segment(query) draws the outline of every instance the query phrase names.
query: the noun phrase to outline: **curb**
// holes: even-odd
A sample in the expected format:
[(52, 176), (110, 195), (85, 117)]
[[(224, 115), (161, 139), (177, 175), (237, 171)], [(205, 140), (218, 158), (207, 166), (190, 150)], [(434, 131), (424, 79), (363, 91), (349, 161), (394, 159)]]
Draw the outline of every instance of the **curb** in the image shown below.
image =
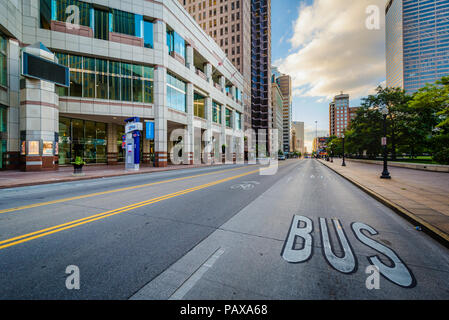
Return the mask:
[(219, 164), (217, 165), (195, 166), (189, 167), (188, 165), (184, 168), (169, 168), (152, 171), (134, 172), (124, 172), (110, 175), (100, 176), (96, 176), (72, 177), (72, 176), (58, 180), (50, 180), (38, 181), (26, 183), (22, 183), (16, 184), (9, 186), (0, 186), (0, 190), (13, 188), (39, 185), (43, 185), (57, 183), (61, 183), (77, 181), (89, 180), (116, 177), (129, 175), (150, 174), (160, 172), (172, 171), (179, 170), (199, 168), (207, 168), (222, 165), (227, 165), (225, 164)]
[(391, 209), (402, 217), (411, 222), (415, 225), (419, 225), (423, 228), (421, 230), (439, 242), (446, 247), (449, 248), (449, 234), (442, 231), (436, 227), (430, 224), (406, 209), (398, 205), (352, 179), (335, 170), (323, 162), (321, 161), (317, 161), (350, 182), (369, 195), (386, 206)]

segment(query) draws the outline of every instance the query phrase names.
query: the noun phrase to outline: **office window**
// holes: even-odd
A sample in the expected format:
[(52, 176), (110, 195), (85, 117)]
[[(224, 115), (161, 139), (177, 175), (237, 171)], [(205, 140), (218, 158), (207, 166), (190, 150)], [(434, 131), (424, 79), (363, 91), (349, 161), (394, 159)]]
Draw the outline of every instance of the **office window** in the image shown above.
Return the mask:
[(167, 74), (167, 103), (168, 107), (184, 112), (186, 112), (186, 83), (171, 74)]
[(240, 130), (242, 129), (241, 120), (241, 113), (237, 112), (235, 114), (235, 129)]
[(153, 48), (153, 31), (154, 26), (152, 22), (148, 21), (144, 21), (144, 46), (147, 48)]
[(95, 88), (96, 84), (95, 75), (95, 60), (94, 58), (84, 57), (83, 60), (83, 97), (94, 98), (95, 98)]
[(97, 69), (96, 78), (96, 98), (103, 99), (108, 99), (108, 87), (107, 62), (106, 60), (96, 59), (96, 71)]
[(230, 109), (226, 108), (225, 112), (226, 120), (226, 126), (228, 127), (232, 127), (232, 111)]
[[(91, 5), (87, 3), (75, 0), (57, 0), (56, 3), (56, 20), (65, 22), (74, 12), (69, 10), (67, 14), (66, 11), (69, 6), (77, 6), (79, 9), (79, 21), (80, 25), (86, 26), (90, 26), (90, 11)], [(41, 9), (47, 10), (46, 6)]]
[(194, 115), (198, 117), (205, 118), (205, 113), (206, 115), (205, 108), (205, 104), (206, 98), (200, 94), (194, 93)]
[(40, 0), (40, 28), (51, 30), (51, 0)]
[(143, 76), (144, 96), (144, 102), (147, 103), (153, 103), (153, 87), (154, 73), (154, 69), (153, 67), (143, 66)]
[(109, 39), (109, 14), (108, 12), (103, 10), (95, 9), (94, 12), (94, 37), (98, 39), (107, 40)]
[(121, 100), (124, 101), (130, 101), (132, 100), (131, 87), (131, 83), (132, 65), (127, 63), (122, 63), (121, 66), (121, 76), (122, 74), (121, 81)]
[(136, 65), (86, 57), (56, 53), (60, 64), (67, 65), (70, 69), (70, 78), (71, 84), (69, 93), (67, 88), (59, 88), (59, 96), (65, 96), (85, 97), (92, 98), (153, 103), (153, 90), (154, 68), (149, 66)]
[(4, 36), (0, 34), (0, 85), (7, 86), (7, 40)]
[(181, 56), (181, 57), (185, 59), (185, 46), (186, 48), (185, 40), (174, 31), (172, 29), (171, 31), (167, 31), (167, 45), (169, 48), (169, 53), (174, 52)]
[(130, 35), (135, 35), (135, 21), (134, 14), (115, 9), (112, 10), (113, 14), (113, 32)]
[(221, 113), (221, 105), (220, 105), (214, 101), (212, 103), (212, 121), (216, 123), (221, 124), (222, 120)]
[(82, 97), (82, 57), (78, 56), (70, 56), (69, 60), (70, 74), (70, 96), (78, 97)]
[[(56, 57), (58, 58), (58, 63), (60, 64), (68, 67), (69, 65), (69, 56), (66, 54), (60, 53), (56, 53)], [(68, 96), (69, 94), (69, 88), (61, 87), (57, 87), (59, 97), (60, 96)]]

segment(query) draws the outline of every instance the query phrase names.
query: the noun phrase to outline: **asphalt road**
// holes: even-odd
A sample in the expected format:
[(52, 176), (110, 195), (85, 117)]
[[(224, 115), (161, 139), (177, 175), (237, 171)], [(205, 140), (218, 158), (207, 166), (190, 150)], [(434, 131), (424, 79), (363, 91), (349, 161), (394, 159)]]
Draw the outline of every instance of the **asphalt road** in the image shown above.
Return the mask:
[[(193, 169), (0, 190), (0, 299), (286, 299), (449, 299), (449, 251), (426, 235), (415, 230), (413, 226), (333, 172), (314, 160), (289, 160), (281, 162), (275, 175), (260, 175), (257, 166), (229, 166)], [(373, 264), (380, 266), (379, 289), (366, 289), (366, 267)], [(80, 290), (66, 288), (67, 266), (76, 266), (80, 274)], [(338, 219), (335, 229), (331, 219)]]

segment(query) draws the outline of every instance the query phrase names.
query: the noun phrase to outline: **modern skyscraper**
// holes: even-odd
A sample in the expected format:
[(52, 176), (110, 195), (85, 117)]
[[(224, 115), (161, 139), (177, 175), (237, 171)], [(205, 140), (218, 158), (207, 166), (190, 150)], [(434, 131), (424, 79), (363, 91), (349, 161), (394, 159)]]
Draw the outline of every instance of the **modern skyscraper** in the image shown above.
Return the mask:
[(278, 150), (283, 150), (283, 98), (282, 93), (279, 86), (275, 80), (275, 76), (273, 76), (272, 81), (272, 102), (271, 106), (272, 110), (272, 128), (278, 130)]
[(295, 135), (294, 133), (293, 146), (293, 151), (296, 152), (301, 152), (301, 154), (305, 154), (304, 145), (304, 122), (302, 122), (295, 121), (291, 123), (293, 124), (292, 125)]
[(244, 114), (244, 129), (251, 128), (251, 6), (250, 1), (244, 0), (178, 0), (195, 20), (204, 30), (210, 37), (212, 37), (225, 53), (227, 57), (234, 65), (244, 77), (245, 85), (243, 90)]
[(291, 138), (292, 134), (292, 129), (291, 125), (292, 117), (292, 90), (291, 77), (288, 75), (282, 75), (278, 77), (277, 76), (276, 80), (281, 90), (283, 97), (283, 148), (284, 152), (290, 152), (292, 147), (292, 142)]
[[(251, 44), (252, 66), (251, 70), (252, 82), (252, 110), (252, 126), (256, 131), (260, 129), (268, 131), (271, 126), (270, 108), (271, 100), (271, 9), (271, 0), (251, 0)], [(268, 137), (267, 140), (267, 149), (269, 149)]]
[(330, 103), (329, 110), (329, 132), (331, 136), (334, 135), (338, 137), (342, 137), (341, 136), (348, 125), (350, 120), (349, 95), (341, 93), (340, 95), (335, 96), (333, 101)]
[(386, 7), (386, 56), (387, 86), (402, 88), (409, 92), (415, 92), (427, 83), (431, 83), (449, 74), (449, 4), (447, 0), (388, 0)]

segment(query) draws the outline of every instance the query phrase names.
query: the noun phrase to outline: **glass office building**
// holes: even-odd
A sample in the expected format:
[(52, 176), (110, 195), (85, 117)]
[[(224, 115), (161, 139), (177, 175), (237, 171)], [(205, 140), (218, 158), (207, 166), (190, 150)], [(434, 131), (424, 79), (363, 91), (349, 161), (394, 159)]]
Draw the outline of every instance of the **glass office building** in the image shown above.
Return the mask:
[[(133, 6), (123, 6), (120, 1), (86, 0), (2, 0), (7, 8), (14, 8), (0, 14), (0, 109), (0, 169), (22, 169), (27, 171), (56, 170), (59, 165), (70, 165), (78, 155), (88, 164), (116, 164), (124, 161), (125, 120), (138, 117), (144, 126), (141, 135), (141, 162), (166, 167), (171, 161), (171, 134), (174, 130), (185, 129), (195, 143), (194, 135), (207, 131), (219, 141), (244, 141), (240, 115), (244, 112), (241, 94), (245, 84), (243, 77), (217, 44), (206, 38), (203, 30), (176, 0), (133, 0)], [(68, 68), (70, 86), (40, 86), (42, 93), (33, 86), (28, 76), (22, 76), (20, 69), (20, 50), (48, 59), (54, 54), (58, 63)], [(183, 160), (183, 164), (193, 164), (193, 154), (202, 149), (186, 143), (182, 148), (189, 157)], [(195, 159), (204, 160), (199, 156), (195, 153)]]
[(449, 1), (445, 0), (389, 0), (386, 9), (386, 48), (387, 86), (394, 87), (400, 87), (410, 92), (414, 92), (428, 83), (432, 83), (444, 76), (449, 75)]

